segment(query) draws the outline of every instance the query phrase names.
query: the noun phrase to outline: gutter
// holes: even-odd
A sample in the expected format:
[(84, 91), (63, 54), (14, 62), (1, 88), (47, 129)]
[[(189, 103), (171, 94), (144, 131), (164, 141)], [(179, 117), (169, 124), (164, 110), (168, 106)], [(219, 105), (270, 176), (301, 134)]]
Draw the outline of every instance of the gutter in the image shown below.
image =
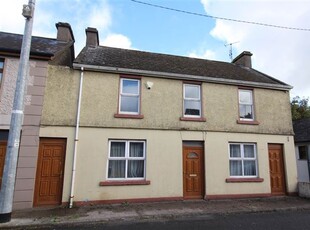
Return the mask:
[(79, 132), (80, 114), (81, 104), (82, 96), (83, 78), (84, 72), (84, 68), (82, 67), (79, 69), (81, 70), (80, 77), (80, 81), (78, 99), (78, 104), (76, 118), (75, 139), (74, 142), (73, 165), (72, 166), (72, 171), (71, 186), (70, 193), (69, 208), (72, 208), (73, 206), (74, 192), (75, 181), (76, 169), (77, 154), (79, 137)]
[(170, 79), (185, 80), (194, 80), (204, 82), (222, 84), (254, 87), (270, 89), (283, 90), (287, 91), (293, 88), (292, 86), (288, 85), (278, 85), (265, 83), (251, 82), (247, 81), (233, 80), (221, 78), (208, 77), (204, 76), (190, 75), (173, 73), (153, 71), (142, 70), (123, 68), (111, 67), (103, 66), (87, 65), (83, 64), (73, 63), (73, 69), (79, 69), (84, 66), (84, 70), (100, 72), (104, 72), (124, 74), (129, 74), (144, 75), (154, 77)]

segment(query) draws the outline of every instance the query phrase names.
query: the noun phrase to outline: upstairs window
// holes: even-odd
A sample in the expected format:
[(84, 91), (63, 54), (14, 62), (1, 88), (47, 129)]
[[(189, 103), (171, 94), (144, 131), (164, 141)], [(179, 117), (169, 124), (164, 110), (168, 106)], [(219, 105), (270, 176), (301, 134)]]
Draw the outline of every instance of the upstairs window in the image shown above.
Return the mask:
[(4, 63), (4, 59), (2, 58), (0, 58), (0, 87), (1, 89), (1, 85), (3, 76)]
[(239, 89), (239, 119), (242, 120), (246, 120), (253, 121), (254, 119), (254, 115), (253, 96), (253, 92), (254, 91), (250, 90)]
[(256, 146), (255, 144), (245, 143), (230, 143), (229, 146), (229, 154), (230, 176), (233, 177), (257, 177), (257, 161), (256, 150)]
[(109, 150), (108, 167), (107, 178), (111, 180), (122, 180), (145, 179), (145, 141), (117, 140), (111, 140), (109, 143)]
[(122, 114), (129, 114), (136, 115), (140, 113), (140, 80), (138, 79), (133, 79), (121, 78), (120, 83), (120, 87), (119, 108), (119, 113)]
[(201, 87), (200, 85), (188, 84), (184, 84), (183, 87), (183, 104), (184, 112), (183, 110), (184, 117), (201, 117)]

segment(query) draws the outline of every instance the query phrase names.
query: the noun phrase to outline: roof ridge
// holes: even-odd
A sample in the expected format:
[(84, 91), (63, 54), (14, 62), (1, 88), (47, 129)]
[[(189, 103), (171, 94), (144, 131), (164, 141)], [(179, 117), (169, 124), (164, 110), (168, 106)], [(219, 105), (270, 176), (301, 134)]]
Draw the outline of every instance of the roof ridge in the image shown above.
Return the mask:
[[(130, 51), (142, 53), (145, 53), (158, 55), (175, 57), (184, 58), (194, 59), (199, 60), (215, 62), (219, 62), (223, 63), (234, 64), (232, 63), (222, 61), (206, 59), (197, 57), (192, 57), (181, 55), (172, 54), (162, 53), (150, 51), (141, 50), (137, 49), (121, 48), (117, 47), (105, 46), (100, 45), (99, 47), (103, 48), (116, 49)], [(93, 48), (98, 48), (96, 47), (90, 47)]]

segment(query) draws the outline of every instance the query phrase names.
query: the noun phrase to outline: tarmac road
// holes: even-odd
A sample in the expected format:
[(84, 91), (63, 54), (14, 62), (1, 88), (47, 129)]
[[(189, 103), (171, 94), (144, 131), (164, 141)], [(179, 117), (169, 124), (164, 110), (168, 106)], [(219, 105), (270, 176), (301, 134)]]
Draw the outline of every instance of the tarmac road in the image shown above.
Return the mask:
[(297, 211), (292, 210), (288, 211), (255, 213), (227, 214), (228, 215), (214, 214), (192, 217), (188, 217), (180, 219), (165, 219), (141, 221), (137, 222), (133, 221), (127, 222), (99, 223), (84, 223), (80, 225), (62, 226), (54, 226), (50, 228), (44, 228), (47, 229), (92, 229), (115, 230), (127, 229), (126, 230), (171, 230), (213, 230), (224, 229), (235, 230), (239, 229), (262, 230), (288, 230), (292, 229), (305, 230), (310, 230), (310, 210), (306, 210), (302, 211), (298, 210)]

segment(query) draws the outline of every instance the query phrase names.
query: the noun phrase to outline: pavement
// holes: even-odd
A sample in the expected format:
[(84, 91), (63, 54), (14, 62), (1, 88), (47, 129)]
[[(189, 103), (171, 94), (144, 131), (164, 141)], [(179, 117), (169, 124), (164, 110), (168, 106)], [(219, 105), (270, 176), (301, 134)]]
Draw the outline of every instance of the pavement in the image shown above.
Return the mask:
[(70, 209), (66, 207), (48, 208), (37, 208), (14, 211), (10, 222), (0, 224), (0, 229), (37, 229), (58, 227), (65, 226), (72, 226), (84, 223), (110, 223), (124, 221), (136, 222), (145, 221), (168, 220), (182, 218), (195, 218), (201, 216), (216, 215), (214, 214), (227, 215), (237, 213), (255, 213), (260, 212), (295, 211), (310, 210), (310, 199), (295, 197), (286, 197), (255, 198), (247, 199), (204, 200), (171, 201), (169, 202), (136, 203), (130, 203), (98, 205), (91, 205), (79, 207), (74, 207)]

